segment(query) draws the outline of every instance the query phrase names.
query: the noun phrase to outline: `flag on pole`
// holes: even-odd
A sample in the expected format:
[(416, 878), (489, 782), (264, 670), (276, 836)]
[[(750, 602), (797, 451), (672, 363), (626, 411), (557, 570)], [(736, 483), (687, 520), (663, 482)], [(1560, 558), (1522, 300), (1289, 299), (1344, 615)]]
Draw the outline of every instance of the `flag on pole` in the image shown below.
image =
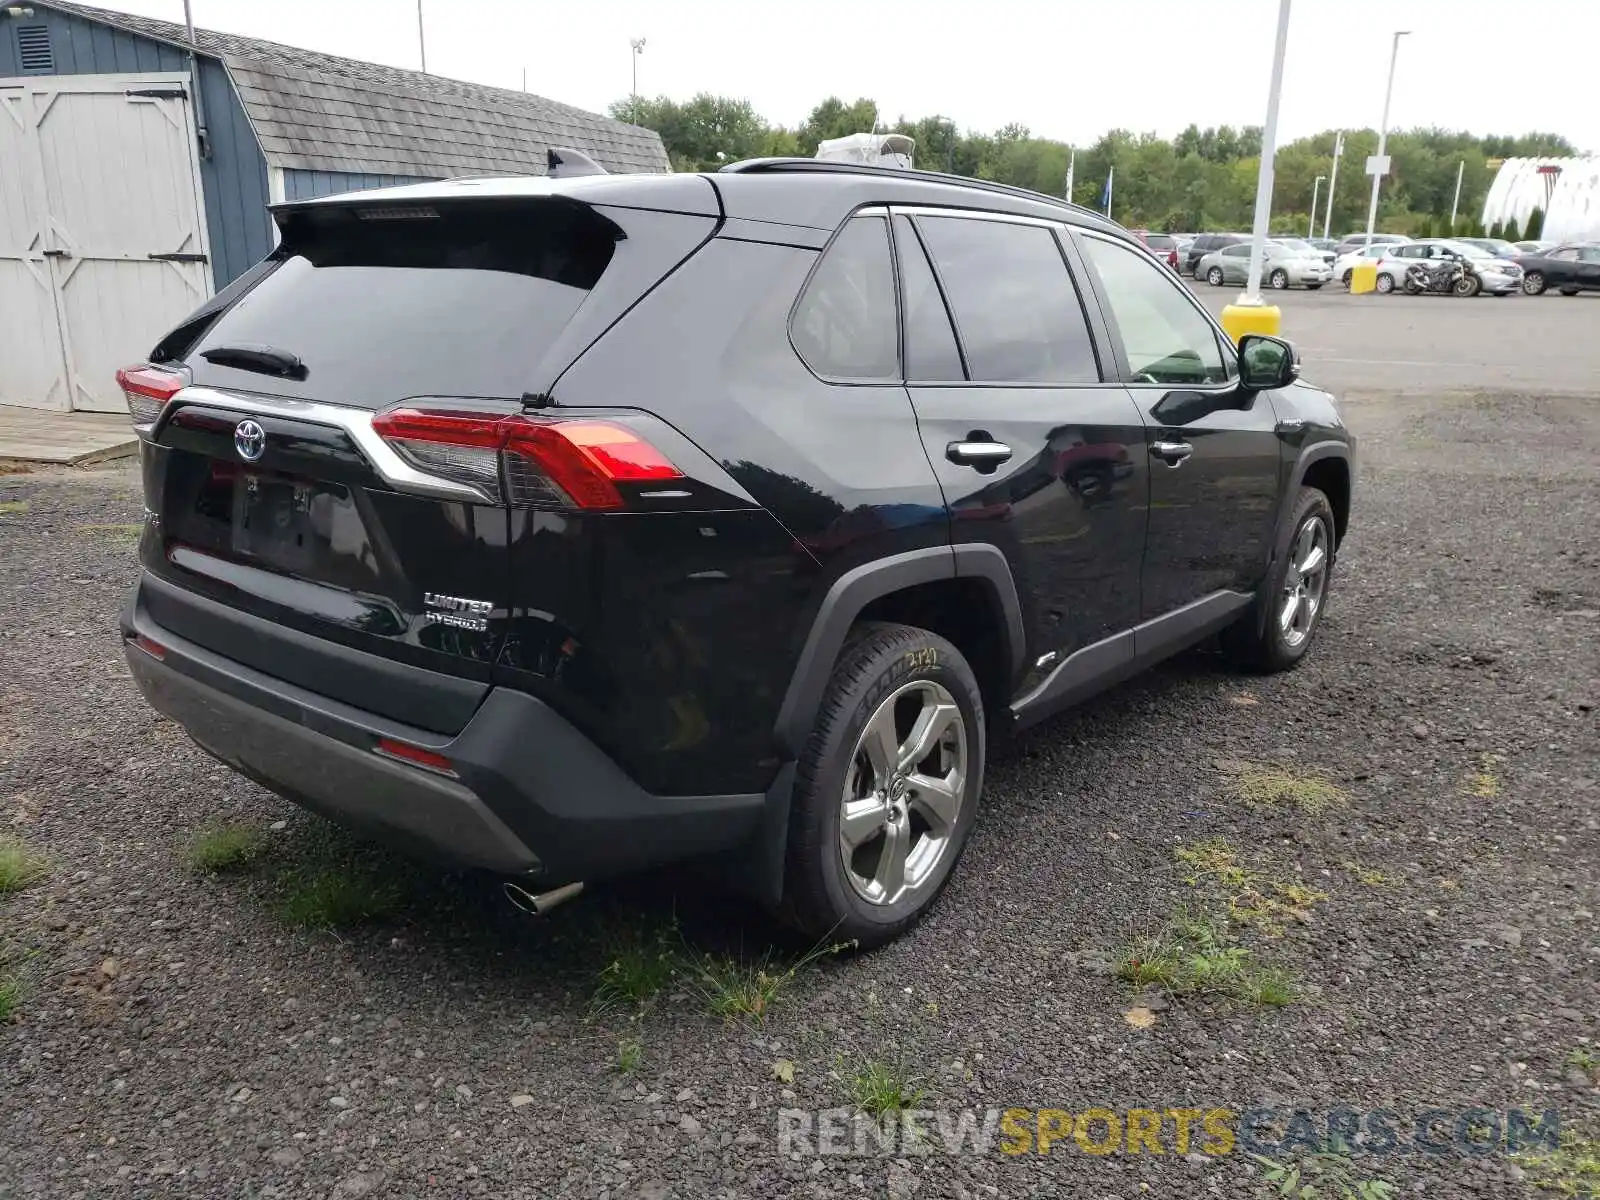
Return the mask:
[(1113, 190), (1114, 167), (1110, 167), (1102, 192), (1100, 200), (1106, 215), (1110, 215)]

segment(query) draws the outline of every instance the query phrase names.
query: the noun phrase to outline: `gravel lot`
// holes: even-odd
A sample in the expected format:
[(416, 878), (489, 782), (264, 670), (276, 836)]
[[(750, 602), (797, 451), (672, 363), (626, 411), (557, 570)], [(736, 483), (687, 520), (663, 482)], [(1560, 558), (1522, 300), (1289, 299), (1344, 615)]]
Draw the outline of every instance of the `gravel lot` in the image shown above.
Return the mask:
[[(539, 924), (508, 910), (492, 888), (368, 852), (216, 765), (142, 705), (123, 668), (114, 615), (134, 574), (130, 528), (140, 515), (132, 470), (0, 476), (0, 589), (0, 825), (49, 855), (50, 874), (0, 901), (0, 955), (24, 991), (0, 1038), (0, 1196), (1063, 1196), (1093, 1198), (1252, 1196), (1263, 1185), (1244, 1154), (1087, 1155), (1065, 1142), (1049, 1155), (779, 1156), (777, 1110), (845, 1105), (862, 1063), (890, 1063), (915, 1076), (924, 1107), (1205, 1108), (1559, 1108), (1569, 1126), (1600, 1113), (1595, 1077), (1570, 1057), (1600, 1039), (1600, 740), (1595, 733), (1600, 669), (1600, 300), (1285, 297), (1285, 329), (1307, 348), (1307, 375), (1351, 391), (1347, 414), (1364, 442), (1354, 524), (1318, 647), (1299, 672), (1267, 680), (1232, 677), (1198, 652), (1034, 732), (997, 763), (964, 866), (932, 918), (901, 943), (866, 957), (826, 956), (794, 973), (761, 1023), (714, 1016), (692, 979), (673, 981), (642, 1012), (590, 1002), (618, 938), (675, 917), (695, 953), (761, 955), (775, 937), (761, 919), (690, 881), (658, 879), (587, 896)], [(1326, 893), (1279, 936), (1251, 927), (1243, 942), (1299, 980), (1299, 1000), (1265, 1010), (1192, 996), (1152, 1000), (1153, 1026), (1132, 1027), (1133, 988), (1110, 976), (1107, 957), (1181, 908), (1216, 898), (1173, 851), (1224, 838), (1255, 872)], [(375, 866), (398, 887), (398, 910), (374, 925), (309, 931), (283, 919), (281, 873), (312, 862)], [(1433, 1197), (1518, 1196), (1531, 1186), (1519, 1167), (1499, 1154), (1362, 1158), (1358, 1170)], [(1336, 783), (1346, 799), (1319, 812), (1242, 803), (1230, 783), (1240, 764), (1274, 764)], [(251, 824), (268, 840), (264, 860), (240, 876), (197, 874), (185, 851), (198, 826), (215, 819)], [(642, 1054), (631, 1073), (618, 1064), (622, 1041)]]

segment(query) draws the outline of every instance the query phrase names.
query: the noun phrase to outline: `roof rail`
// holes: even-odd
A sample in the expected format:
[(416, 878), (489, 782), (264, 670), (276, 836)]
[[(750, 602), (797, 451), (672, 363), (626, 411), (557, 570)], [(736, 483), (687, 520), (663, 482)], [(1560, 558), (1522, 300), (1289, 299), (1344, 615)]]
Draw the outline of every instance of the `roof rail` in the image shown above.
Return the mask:
[(792, 172), (797, 173), (847, 174), (877, 176), (913, 181), (934, 182), (1005, 195), (1047, 204), (1107, 220), (1104, 214), (1061, 198), (1008, 184), (945, 173), (911, 168), (886, 167), (840, 161), (793, 157), (769, 157), (743, 160), (721, 166), (718, 172), (747, 174)]

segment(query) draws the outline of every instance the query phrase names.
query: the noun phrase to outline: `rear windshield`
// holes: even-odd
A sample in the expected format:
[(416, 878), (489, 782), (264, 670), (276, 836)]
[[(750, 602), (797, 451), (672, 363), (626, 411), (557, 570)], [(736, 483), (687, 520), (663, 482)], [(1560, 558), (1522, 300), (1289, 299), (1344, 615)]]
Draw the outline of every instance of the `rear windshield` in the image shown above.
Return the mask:
[[(608, 267), (621, 231), (589, 207), (558, 199), (315, 206), (279, 213), (282, 242), (272, 257), (278, 265), (204, 332), (188, 357), (198, 382), (376, 408), (412, 396), (518, 397), (531, 388), (534, 369)], [(237, 346), (263, 346), (297, 357), (305, 369), (292, 379), (206, 362), (206, 353)]]
[(1147, 234), (1144, 239), (1148, 248), (1163, 250), (1176, 248), (1176, 240), (1169, 235), (1161, 234)]

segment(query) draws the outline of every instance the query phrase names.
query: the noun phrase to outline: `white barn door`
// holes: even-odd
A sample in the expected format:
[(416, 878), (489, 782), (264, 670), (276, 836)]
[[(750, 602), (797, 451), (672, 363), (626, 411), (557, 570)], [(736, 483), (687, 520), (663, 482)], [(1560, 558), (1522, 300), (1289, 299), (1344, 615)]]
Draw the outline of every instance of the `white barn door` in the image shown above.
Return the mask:
[[(0, 246), (0, 273), (31, 273), (34, 259), (44, 264), (65, 378), (65, 404), (59, 386), (41, 391), (40, 382), (50, 375), (47, 350), (31, 349), (32, 365), (16, 371), (35, 398), (12, 400), (11, 370), (0, 364), (0, 394), (7, 402), (96, 411), (126, 411), (114, 378), (115, 369), (144, 357), (157, 339), (212, 293), (212, 281), (196, 151), (190, 85), (186, 75), (61, 76), (0, 82), (0, 105), (16, 104), (20, 112), (22, 184), (39, 197), (33, 228)], [(21, 272), (6, 257), (13, 240), (31, 247)], [(0, 161), (14, 161), (0, 148)]]

